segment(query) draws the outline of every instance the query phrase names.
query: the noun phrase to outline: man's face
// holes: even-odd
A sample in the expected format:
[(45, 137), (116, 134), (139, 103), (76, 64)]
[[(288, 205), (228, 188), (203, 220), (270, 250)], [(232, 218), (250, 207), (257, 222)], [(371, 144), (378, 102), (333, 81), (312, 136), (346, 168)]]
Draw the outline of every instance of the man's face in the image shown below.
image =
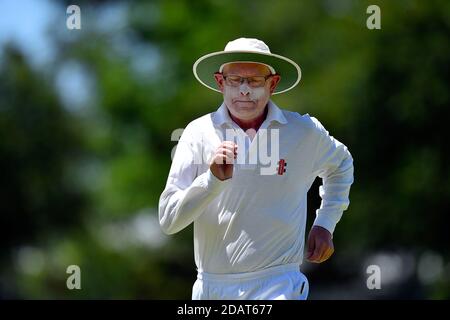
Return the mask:
[[(264, 111), (265, 107), (268, 102), (271, 95), (274, 91), (280, 79), (280, 75), (272, 75), (268, 67), (264, 65), (256, 63), (231, 63), (224, 66), (222, 74), (216, 73), (215, 79), (224, 97), (224, 101), (228, 109), (233, 116), (241, 120), (248, 121), (259, 117)], [(263, 76), (268, 77), (266, 81), (262, 82), (262, 86), (255, 85), (255, 82), (250, 83), (246, 80), (241, 83), (234, 81), (230, 81), (231, 76), (250, 77), (258, 77)], [(229, 76), (228, 81), (224, 80)]]

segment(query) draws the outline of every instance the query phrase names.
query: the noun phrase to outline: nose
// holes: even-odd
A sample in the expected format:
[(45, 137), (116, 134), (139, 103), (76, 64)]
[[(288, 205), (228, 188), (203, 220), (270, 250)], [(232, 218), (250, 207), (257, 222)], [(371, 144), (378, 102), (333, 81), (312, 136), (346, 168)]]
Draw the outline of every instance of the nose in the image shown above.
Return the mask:
[(244, 96), (246, 96), (250, 94), (250, 87), (249, 87), (246, 79), (243, 79), (241, 83), (239, 89), (240, 87), (240, 94)]

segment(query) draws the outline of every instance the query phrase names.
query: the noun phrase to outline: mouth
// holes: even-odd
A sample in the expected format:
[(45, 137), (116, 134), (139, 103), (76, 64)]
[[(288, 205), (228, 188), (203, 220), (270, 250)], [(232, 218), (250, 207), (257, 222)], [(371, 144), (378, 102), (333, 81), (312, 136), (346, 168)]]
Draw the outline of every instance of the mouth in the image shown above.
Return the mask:
[(236, 100), (233, 102), (237, 103), (235, 102), (244, 103), (254, 103), (254, 101), (240, 100)]

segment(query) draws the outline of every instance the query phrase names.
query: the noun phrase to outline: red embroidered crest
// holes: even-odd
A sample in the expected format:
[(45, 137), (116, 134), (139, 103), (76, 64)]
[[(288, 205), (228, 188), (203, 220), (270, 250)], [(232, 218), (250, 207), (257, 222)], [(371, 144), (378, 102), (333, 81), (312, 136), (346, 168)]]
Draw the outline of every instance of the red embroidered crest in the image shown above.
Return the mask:
[(278, 163), (278, 175), (283, 175), (286, 171), (287, 164), (285, 160), (284, 159), (280, 159)]

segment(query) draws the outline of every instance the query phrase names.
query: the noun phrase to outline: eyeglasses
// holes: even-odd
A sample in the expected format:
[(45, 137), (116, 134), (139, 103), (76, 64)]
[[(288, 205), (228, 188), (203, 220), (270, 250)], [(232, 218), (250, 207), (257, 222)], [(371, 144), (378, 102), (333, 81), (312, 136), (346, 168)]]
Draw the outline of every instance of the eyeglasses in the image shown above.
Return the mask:
[(246, 80), (249, 86), (255, 88), (264, 86), (266, 82), (269, 77), (273, 76), (272, 73), (271, 75), (263, 76), (242, 77), (237, 75), (226, 75), (228, 76), (223, 75), (224, 80), (225, 78), (225, 83), (230, 86), (235, 87), (239, 86)]

